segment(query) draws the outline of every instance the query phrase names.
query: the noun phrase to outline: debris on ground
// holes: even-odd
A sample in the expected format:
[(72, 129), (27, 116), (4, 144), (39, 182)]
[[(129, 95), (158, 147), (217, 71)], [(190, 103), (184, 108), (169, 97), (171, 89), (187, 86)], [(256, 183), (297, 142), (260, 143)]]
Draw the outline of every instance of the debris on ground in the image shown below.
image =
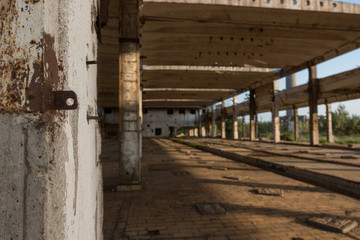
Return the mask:
[(305, 150), (302, 150), (298, 151), (298, 153), (309, 153), (309, 151)]
[(351, 219), (347, 219), (343, 218), (325, 215), (321, 217), (313, 217), (308, 219), (307, 222), (313, 225), (324, 229), (325, 230), (342, 233), (344, 234), (349, 232), (351, 231), (358, 226), (358, 225), (357, 221)]
[(223, 176), (223, 178), (233, 180), (238, 181), (241, 180), (237, 177), (227, 176)]
[(279, 196), (284, 197), (284, 193), (281, 189), (265, 188), (260, 188), (253, 190), (254, 193), (262, 195), (273, 196)]
[(225, 171), (229, 170), (225, 167), (210, 167), (210, 169), (215, 170), (219, 170)]
[(354, 210), (345, 210), (345, 215), (348, 216), (349, 216), (359, 211), (352, 209)]
[(196, 208), (201, 215), (222, 215), (227, 213), (227, 211), (221, 204), (217, 203), (200, 203), (195, 205)]

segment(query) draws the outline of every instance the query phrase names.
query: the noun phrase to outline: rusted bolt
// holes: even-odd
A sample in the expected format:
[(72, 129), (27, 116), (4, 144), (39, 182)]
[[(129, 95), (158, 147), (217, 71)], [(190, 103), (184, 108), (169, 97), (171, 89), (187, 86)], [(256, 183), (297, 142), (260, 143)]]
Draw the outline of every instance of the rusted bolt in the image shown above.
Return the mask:
[(88, 112), (87, 114), (87, 118), (88, 124), (90, 120), (95, 120), (100, 121), (102, 117), (97, 115), (91, 116), (91, 114), (90, 116)]
[(98, 116), (89, 116), (88, 114), (87, 118), (88, 122), (90, 120), (98, 120), (102, 117)]
[(89, 65), (93, 64), (97, 64), (100, 62), (96, 60), (92, 60), (90, 61), (86, 61), (86, 64)]

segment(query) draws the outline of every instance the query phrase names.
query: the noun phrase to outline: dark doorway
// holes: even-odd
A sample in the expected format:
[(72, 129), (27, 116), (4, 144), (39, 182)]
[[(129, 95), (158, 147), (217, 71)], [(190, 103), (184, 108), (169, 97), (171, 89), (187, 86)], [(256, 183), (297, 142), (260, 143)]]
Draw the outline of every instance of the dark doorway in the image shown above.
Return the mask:
[(162, 131), (161, 132), (161, 128), (155, 128), (155, 134), (156, 136), (160, 136)]

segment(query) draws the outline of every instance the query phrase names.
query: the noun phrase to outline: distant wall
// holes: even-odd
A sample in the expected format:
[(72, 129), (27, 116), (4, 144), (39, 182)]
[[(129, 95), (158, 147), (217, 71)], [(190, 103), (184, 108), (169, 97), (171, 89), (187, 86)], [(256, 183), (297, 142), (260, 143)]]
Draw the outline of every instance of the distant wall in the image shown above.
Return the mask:
[(197, 127), (198, 117), (195, 110), (185, 109), (144, 109), (143, 114), (143, 137), (165, 137), (169, 136), (169, 129), (171, 126), (175, 130), (181, 127)]

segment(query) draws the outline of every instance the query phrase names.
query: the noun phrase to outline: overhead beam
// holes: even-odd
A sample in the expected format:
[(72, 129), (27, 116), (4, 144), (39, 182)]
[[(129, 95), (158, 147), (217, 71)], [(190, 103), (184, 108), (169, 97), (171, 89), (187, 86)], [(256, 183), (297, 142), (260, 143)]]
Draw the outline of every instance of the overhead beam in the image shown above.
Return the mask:
[(204, 102), (215, 103), (218, 101), (214, 99), (143, 99), (144, 104), (145, 103), (150, 102)]
[(274, 73), (279, 71), (281, 69), (272, 68), (250, 67), (239, 67), (211, 66), (194, 66), (188, 65), (190, 66), (180, 65), (151, 65), (149, 66), (142, 66), (142, 70), (145, 71), (159, 71), (163, 70), (182, 71), (200, 71), (215, 72), (219, 74), (223, 74), (235, 72), (250, 72), (269, 73)]
[[(270, 9), (289, 10), (287, 9), (317, 12), (343, 13), (354, 14), (360, 14), (360, 6), (356, 4), (347, 3), (341, 2), (337, 2), (326, 0), (312, 0), (308, 2), (298, 1), (287, 1), (283, 2), (275, 1), (219, 1), (197, 0), (143, 0), (144, 4), (149, 4), (154, 3), (153, 8), (157, 9), (158, 3), (167, 4), (175, 4), (173, 3), (193, 5), (190, 7), (196, 11), (196, 5), (200, 7), (203, 5), (211, 6), (215, 6), (236, 7), (254, 7), (267, 9), (272, 10)], [(179, 9), (180, 12), (183, 9)]]
[(215, 89), (197, 88), (143, 88), (143, 92), (223, 92), (238, 93), (239, 91), (240, 90), (234, 89)]

